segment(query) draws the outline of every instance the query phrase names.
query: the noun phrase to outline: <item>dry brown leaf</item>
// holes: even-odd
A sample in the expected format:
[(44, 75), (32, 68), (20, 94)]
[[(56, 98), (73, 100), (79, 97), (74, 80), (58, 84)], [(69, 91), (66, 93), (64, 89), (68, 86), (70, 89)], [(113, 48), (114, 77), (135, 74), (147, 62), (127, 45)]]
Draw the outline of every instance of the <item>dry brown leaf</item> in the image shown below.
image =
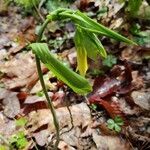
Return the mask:
[(145, 92), (141, 91), (134, 91), (131, 93), (131, 97), (132, 97), (135, 104), (136, 104), (141, 108), (146, 110), (150, 110), (150, 92), (143, 91)]
[(107, 149), (110, 150), (131, 150), (131, 149), (128, 142), (116, 136), (106, 136), (102, 135), (104, 136), (98, 134), (96, 130), (93, 130), (92, 134), (93, 138), (94, 141), (98, 150), (104, 150), (102, 149), (107, 150)]
[(138, 71), (132, 71), (132, 79), (133, 77), (132, 83), (136, 90), (137, 88), (137, 90), (143, 88), (144, 86), (144, 81), (142, 76), (140, 76)]
[(59, 149), (62, 150), (76, 150), (76, 149), (70, 146), (66, 143), (64, 141), (60, 141), (59, 145), (58, 146)]
[(35, 62), (33, 58), (33, 56), (31, 52), (26, 52), (28, 53), (24, 53), (18, 54), (13, 58), (9, 61), (1, 63), (0, 65), (0, 69), (2, 73), (5, 73), (7, 78), (3, 78), (2, 81), (3, 81), (6, 88), (11, 89), (19, 87), (23, 87), (24, 86), (30, 81), (30, 77), (36, 72), (36, 67)]
[(8, 118), (13, 118), (20, 113), (20, 105), (19, 101), (17, 97), (17, 93), (16, 92), (12, 92), (5, 89), (0, 88), (0, 99), (2, 100), (4, 107), (4, 112), (5, 116), (10, 117)]
[[(51, 133), (55, 131), (55, 128), (53, 124), (53, 119), (50, 110), (46, 109), (41, 109), (43, 110), (37, 110), (37, 112), (33, 111), (34, 112), (29, 113), (29, 125), (32, 125), (32, 128), (29, 130), (33, 131), (37, 130), (37, 129), (46, 124), (48, 124), (48, 128), (50, 132)], [(70, 107), (70, 110), (72, 114), (73, 122), (74, 126), (80, 126), (84, 128), (84, 127), (89, 125), (91, 122), (91, 120), (90, 111), (88, 107), (85, 103), (81, 103), (81, 104), (74, 105)], [(67, 107), (64, 107), (56, 109), (56, 113), (59, 121), (60, 127), (62, 130), (65, 126), (66, 127), (69, 129), (72, 127), (70, 115), (68, 110)]]

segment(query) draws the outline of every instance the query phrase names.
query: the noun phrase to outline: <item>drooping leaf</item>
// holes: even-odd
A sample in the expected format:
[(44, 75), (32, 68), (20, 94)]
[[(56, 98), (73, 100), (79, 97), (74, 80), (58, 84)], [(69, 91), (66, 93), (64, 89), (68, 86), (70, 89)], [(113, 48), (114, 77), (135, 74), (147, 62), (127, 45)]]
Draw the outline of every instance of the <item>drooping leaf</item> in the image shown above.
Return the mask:
[(71, 18), (75, 23), (84, 28), (84, 29), (93, 33), (100, 34), (117, 40), (125, 42), (131, 44), (136, 44), (136, 43), (132, 41), (127, 38), (126, 38), (118, 33), (98, 23), (87, 16), (83, 13), (79, 11), (74, 12), (76, 11), (67, 10), (66, 8), (66, 10), (59, 13), (58, 16), (67, 17)]
[(57, 77), (65, 83), (77, 93), (81, 94), (85, 94), (91, 91), (92, 89), (88, 81), (83, 77), (79, 75), (70, 69), (66, 66), (65, 66), (50, 52), (46, 43), (34, 43), (29, 46), (32, 48), (34, 54), (38, 56), (40, 60), (44, 63), (46, 67), (52, 71)]
[(94, 33), (90, 33), (87, 31), (83, 29), (79, 26), (78, 26), (76, 30), (76, 33), (74, 39), (77, 52), (77, 61), (78, 65), (77, 69), (78, 68), (81, 75), (85, 75), (86, 72), (88, 68), (87, 61), (87, 56), (92, 59), (96, 61), (98, 56), (102, 56), (104, 59), (107, 55), (106, 52), (104, 48), (101, 43), (97, 37)]
[(85, 48), (85, 46), (83, 42), (84, 38), (83, 40), (83, 36), (81, 30), (78, 28), (77, 27), (76, 33), (74, 39), (76, 47), (77, 53), (77, 68), (82, 76), (85, 76), (85, 74), (88, 68), (87, 59), (87, 52)]
[(82, 33), (84, 37), (83, 40), (87, 53), (88, 57), (94, 60), (96, 60), (98, 55), (103, 56), (101, 57), (106, 58), (107, 54), (106, 55), (106, 51), (100, 41), (94, 33), (87, 32), (86, 30), (82, 30)]

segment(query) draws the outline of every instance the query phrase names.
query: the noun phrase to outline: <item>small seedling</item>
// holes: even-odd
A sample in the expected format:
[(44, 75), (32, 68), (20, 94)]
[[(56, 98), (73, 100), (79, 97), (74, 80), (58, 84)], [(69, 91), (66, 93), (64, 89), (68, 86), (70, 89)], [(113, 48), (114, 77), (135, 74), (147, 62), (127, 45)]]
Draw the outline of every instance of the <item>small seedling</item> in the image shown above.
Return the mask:
[(116, 57), (112, 55), (108, 55), (106, 59), (103, 60), (103, 65), (111, 68), (111, 67), (117, 63), (117, 58)]
[(122, 118), (117, 116), (118, 117), (113, 118), (115, 119), (110, 119), (107, 121), (107, 125), (109, 129), (113, 130), (119, 133), (121, 131), (121, 127), (124, 123)]
[(28, 143), (28, 142), (23, 131), (18, 132), (17, 134), (11, 135), (13, 136), (9, 139), (10, 145), (10, 146), (13, 150), (13, 148), (21, 149), (25, 148)]

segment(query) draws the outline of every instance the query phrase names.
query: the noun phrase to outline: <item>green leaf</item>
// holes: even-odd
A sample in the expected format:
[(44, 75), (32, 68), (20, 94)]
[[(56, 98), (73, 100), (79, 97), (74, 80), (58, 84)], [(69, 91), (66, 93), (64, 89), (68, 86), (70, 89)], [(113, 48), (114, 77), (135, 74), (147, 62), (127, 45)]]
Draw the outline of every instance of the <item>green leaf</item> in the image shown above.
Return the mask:
[(83, 37), (82, 33), (79, 28), (77, 28), (74, 39), (76, 47), (77, 53), (77, 68), (82, 76), (85, 76), (86, 72), (88, 68), (87, 59), (87, 52), (85, 48), (85, 46), (83, 42)]
[(114, 130), (119, 133), (121, 131), (121, 127), (119, 125), (115, 124), (114, 126)]
[(93, 33), (99, 34), (115, 39), (121, 41), (131, 44), (136, 44), (136, 43), (128, 39), (116, 32), (115, 32), (100, 24), (95, 21), (87, 16), (83, 13), (79, 11), (73, 12), (75, 11), (67, 10), (66, 8), (66, 10), (59, 13), (58, 15), (62, 16), (63, 17), (68, 17), (72, 19), (76, 24)]
[(79, 26), (77, 26), (76, 33), (74, 39), (77, 52), (77, 61), (78, 67), (77, 67), (79, 70), (80, 74), (84, 76), (88, 68), (87, 61), (87, 56), (92, 59), (94, 60), (98, 60), (97, 59), (99, 55), (105, 58), (107, 55), (105, 50), (101, 43), (97, 37), (94, 33), (90, 33), (87, 31), (83, 29)]
[(16, 121), (16, 126), (25, 126), (27, 122), (27, 119), (23, 117), (17, 120)]
[(28, 143), (27, 139), (24, 137), (19, 139), (18, 139), (16, 143), (16, 146), (20, 149), (24, 148)]
[(61, 80), (65, 83), (77, 93), (81, 94), (85, 94), (89, 93), (92, 89), (91, 85), (89, 83), (86, 79), (73, 71), (66, 66), (57, 59), (56, 59), (54, 55), (50, 52), (46, 43), (32, 43), (34, 44), (30, 44), (30, 46), (32, 49), (34, 54), (38, 56), (40, 60), (44, 63), (46, 67), (50, 70)]
[(11, 147), (15, 147), (15, 145), (18, 149), (22, 149), (25, 148), (25, 147), (28, 143), (27, 138), (26, 140), (25, 135), (23, 131), (21, 131), (16, 134), (12, 135), (10, 139), (9, 140)]
[(122, 126), (124, 123), (122, 118), (118, 116), (117, 115), (114, 119), (115, 123), (118, 125)]
[(140, 7), (142, 3), (142, 0), (129, 0), (128, 3), (127, 11), (128, 10), (129, 11), (131, 16), (136, 16)]
[(124, 123), (123, 124), (123, 119), (120, 117), (116, 116), (114, 119), (113, 121), (113, 119), (109, 119), (107, 122), (107, 125), (109, 129), (114, 130), (119, 133), (121, 131), (121, 127)]
[(108, 57), (107, 56), (106, 50), (104, 48), (100, 41), (94, 33), (91, 33), (83, 29), (82, 30), (83, 39), (82, 40), (86, 49), (88, 57), (94, 60), (96, 60), (99, 55), (103, 57), (104, 58)]
[(113, 65), (117, 63), (117, 58), (116, 57), (112, 55), (108, 55), (106, 59), (103, 60), (103, 65), (111, 68)]
[(113, 128), (114, 130), (114, 127), (115, 123), (113, 119), (109, 119), (107, 122), (107, 124), (108, 128), (112, 130)]
[(139, 24), (135, 24), (130, 28), (130, 32), (134, 35), (139, 35), (140, 29), (141, 28)]
[(115, 123), (113, 119), (110, 119), (106, 122), (109, 124), (114, 124)]

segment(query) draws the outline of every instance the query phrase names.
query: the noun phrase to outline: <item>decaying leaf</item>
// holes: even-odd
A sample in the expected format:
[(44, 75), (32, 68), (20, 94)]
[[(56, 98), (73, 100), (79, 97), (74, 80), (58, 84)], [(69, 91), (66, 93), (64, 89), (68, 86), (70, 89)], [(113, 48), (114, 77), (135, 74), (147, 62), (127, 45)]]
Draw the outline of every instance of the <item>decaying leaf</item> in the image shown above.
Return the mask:
[(14, 58), (13, 57), (10, 61), (4, 62), (2, 63), (4, 64), (0, 64), (0, 69), (5, 75), (6, 73), (6, 78), (3, 78), (2, 80), (7, 88), (10, 89), (16, 88), (18, 87), (22, 87), (26, 85), (30, 80), (30, 78), (36, 71), (36, 66), (34, 61), (33, 56), (30, 51), (26, 53), (17, 54)]
[[(37, 112), (33, 111), (27, 115), (29, 115), (29, 124), (27, 125), (32, 125), (32, 128), (29, 130), (33, 131), (37, 130), (37, 129), (46, 124), (48, 124), (48, 129), (50, 132), (51, 133), (55, 132), (55, 128), (52, 122), (53, 122), (53, 120), (52, 116), (50, 112), (50, 110), (46, 109), (40, 109), (42, 110), (37, 110)], [(74, 105), (70, 107), (71, 112), (73, 120), (74, 127), (75, 126), (82, 126), (82, 128), (83, 128), (91, 123), (90, 111), (88, 107), (85, 103), (81, 103), (81, 104)], [(60, 127), (62, 129), (66, 127), (69, 129), (72, 127), (71, 121), (70, 114), (67, 108), (65, 107), (60, 108), (56, 109), (56, 113), (59, 121)]]
[(120, 140), (122, 139), (116, 136), (106, 136), (102, 135), (104, 136), (98, 134), (96, 131), (96, 130), (92, 132), (93, 139), (96, 145), (97, 149), (101, 150), (104, 149), (117, 150), (121, 149), (119, 150), (131, 150), (130, 146), (128, 142), (124, 140)]
[(3, 102), (2, 100), (4, 107), (4, 113), (7, 117), (12, 118), (13, 118), (20, 113), (20, 105), (19, 101), (17, 97), (17, 93), (16, 92), (12, 92), (4, 89), (0, 89), (1, 95), (0, 94), (0, 99), (3, 99)]
[(150, 110), (150, 92), (135, 91), (134, 90), (131, 94), (133, 100), (135, 104), (136, 104), (141, 108), (146, 110)]

